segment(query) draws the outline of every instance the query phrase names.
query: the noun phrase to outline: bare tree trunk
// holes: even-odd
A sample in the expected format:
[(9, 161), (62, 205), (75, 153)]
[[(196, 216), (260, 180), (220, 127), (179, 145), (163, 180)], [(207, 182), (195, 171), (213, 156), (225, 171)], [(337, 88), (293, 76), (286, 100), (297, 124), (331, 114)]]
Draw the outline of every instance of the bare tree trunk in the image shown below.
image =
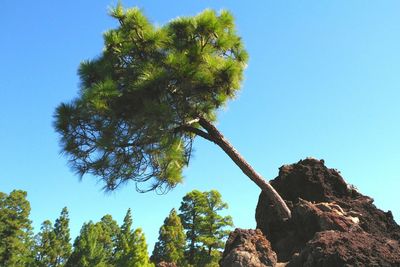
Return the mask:
[(228, 141), (216, 127), (210, 122), (204, 118), (200, 118), (199, 123), (207, 132), (207, 133), (200, 130), (203, 134), (198, 132), (197, 134), (213, 142), (219, 146), (235, 163), (243, 172), (247, 176), (255, 183), (256, 183), (261, 190), (267, 194), (269, 198), (272, 202), (282, 220), (291, 218), (291, 212), (287, 205), (281, 197), (276, 191), (268, 182), (264, 180), (262, 176), (253, 169), (252, 167), (239, 153)]

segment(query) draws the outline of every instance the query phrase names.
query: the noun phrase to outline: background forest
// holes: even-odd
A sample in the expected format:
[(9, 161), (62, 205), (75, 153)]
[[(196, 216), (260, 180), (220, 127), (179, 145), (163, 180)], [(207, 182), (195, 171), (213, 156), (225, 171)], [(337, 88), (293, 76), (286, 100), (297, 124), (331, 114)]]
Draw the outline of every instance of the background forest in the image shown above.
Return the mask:
[(0, 193), (0, 266), (15, 267), (54, 267), (58, 266), (75, 267), (111, 267), (115, 266), (134, 267), (147, 267), (162, 262), (176, 263), (180, 266), (218, 266), (224, 243), (233, 225), (232, 217), (219, 214), (228, 206), (222, 200), (220, 193), (214, 190), (207, 192), (202, 192), (195, 190), (186, 194), (183, 199), (178, 213), (174, 208), (170, 211), (159, 231), (159, 237), (154, 247), (151, 257), (149, 257), (145, 235), (140, 227), (134, 227), (131, 209), (128, 209), (121, 225), (116, 222), (110, 214), (104, 215), (98, 223), (90, 221), (83, 224), (80, 233), (72, 244), (70, 234), (68, 209), (64, 206), (60, 215), (53, 224), (49, 219), (44, 221), (39, 232), (34, 235), (29, 216), (31, 210), (26, 191), (14, 190), (10, 194)]

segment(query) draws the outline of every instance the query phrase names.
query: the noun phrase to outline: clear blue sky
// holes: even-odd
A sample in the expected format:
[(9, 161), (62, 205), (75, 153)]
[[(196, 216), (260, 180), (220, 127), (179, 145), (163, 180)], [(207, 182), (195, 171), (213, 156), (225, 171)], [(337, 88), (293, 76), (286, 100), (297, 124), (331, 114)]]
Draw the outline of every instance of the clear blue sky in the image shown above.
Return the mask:
[[(399, 192), (400, 184), (400, 105), (400, 1), (149, 1), (124, 1), (125, 6), (140, 6), (154, 23), (162, 24), (177, 16), (196, 14), (206, 8), (227, 9), (235, 14), (237, 26), (250, 55), (250, 60), (242, 90), (238, 98), (220, 113), (218, 126), (254, 167), (268, 179), (276, 177), (280, 165), (296, 162), (308, 156), (323, 158), (329, 167), (339, 169), (346, 180), (376, 200), (376, 205), (383, 210), (392, 210), (398, 222), (400, 218)], [(54, 1), (2, 0), (0, 21), (1, 29), (0, 56), (0, 191), (8, 193), (14, 189), (26, 190), (32, 207), (31, 218), (37, 232), (42, 221), (56, 218), (64, 205), (70, 209), (72, 237), (76, 236), (83, 222), (90, 220), (96, 221), (109, 212), (120, 223), (128, 207), (132, 208), (135, 226), (144, 228), (151, 252), (158, 235), (158, 229), (172, 207), (178, 208), (183, 195), (194, 189), (204, 190), (217, 189), (230, 206), (229, 211), (237, 227), (248, 228), (255, 227), (254, 213), (259, 191), (217, 147), (201, 140), (195, 142), (195, 156), (185, 172), (186, 182), (166, 195), (136, 193), (133, 183), (111, 194), (103, 193), (95, 178), (88, 176), (81, 182), (67, 167), (65, 158), (59, 154), (58, 137), (52, 127), (54, 109), (61, 101), (69, 101), (76, 95), (78, 88), (77, 68), (81, 60), (92, 58), (100, 53), (103, 44), (102, 33), (116, 24), (107, 14), (107, 7), (116, 3), (109, 0), (83, 1)]]

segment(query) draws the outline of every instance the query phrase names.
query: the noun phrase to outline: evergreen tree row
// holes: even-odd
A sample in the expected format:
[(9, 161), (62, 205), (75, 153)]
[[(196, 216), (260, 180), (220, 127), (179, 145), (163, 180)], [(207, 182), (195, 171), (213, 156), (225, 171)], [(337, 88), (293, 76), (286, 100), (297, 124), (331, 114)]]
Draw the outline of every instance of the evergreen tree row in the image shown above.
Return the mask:
[(21, 190), (14, 190), (10, 194), (0, 193), (0, 267), (150, 267), (164, 262), (174, 264), (178, 266), (217, 266), (228, 232), (226, 228), (233, 225), (231, 216), (222, 216), (219, 212), (227, 208), (227, 204), (223, 202), (220, 193), (214, 190), (207, 192), (202, 192), (195, 190), (185, 195), (178, 212), (173, 208), (159, 231), (159, 238), (156, 244), (150, 262), (145, 236), (140, 228), (134, 229), (131, 211), (129, 208), (120, 227), (111, 215), (104, 215), (98, 223), (90, 221), (84, 224), (72, 245), (70, 235), (68, 208), (63, 208), (59, 217), (53, 223), (47, 219), (43, 222), (39, 233), (34, 236), (29, 218), (30, 206), (26, 192)]
[(130, 209), (129, 208), (120, 228), (111, 215), (104, 215), (99, 222), (95, 223), (91, 222), (84, 224), (79, 235), (74, 242), (74, 248), (65, 266), (68, 267), (74, 267), (78, 266), (83, 267), (112, 267), (116, 266), (137, 267), (149, 267), (154, 265), (149, 262), (149, 258), (147, 250), (147, 246), (144, 234), (140, 228), (136, 229), (132, 229), (132, 218)]
[(109, 215), (105, 215), (98, 223), (88, 222), (83, 225), (79, 235), (71, 246), (68, 209), (64, 207), (53, 225), (49, 219), (43, 222), (40, 231), (37, 235), (33, 235), (31, 223), (29, 219), (30, 209), (30, 202), (26, 199), (27, 193), (21, 190), (14, 190), (8, 195), (0, 191), (0, 267), (115, 267), (119, 266), (134, 267), (149, 267), (154, 265), (150, 264), (145, 237), (141, 229), (133, 229), (131, 210), (128, 210), (121, 226)]

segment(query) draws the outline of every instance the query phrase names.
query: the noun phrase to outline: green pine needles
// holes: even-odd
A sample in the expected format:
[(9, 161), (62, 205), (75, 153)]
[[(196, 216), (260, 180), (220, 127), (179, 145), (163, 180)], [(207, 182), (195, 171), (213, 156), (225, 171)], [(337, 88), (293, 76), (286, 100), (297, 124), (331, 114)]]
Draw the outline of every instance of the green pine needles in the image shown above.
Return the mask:
[(176, 210), (172, 209), (168, 217), (164, 220), (164, 224), (160, 228), (158, 241), (155, 245), (151, 259), (158, 267), (163, 262), (182, 267), (189, 267), (193, 266), (200, 267), (206, 267), (219, 266), (218, 263), (221, 258), (225, 243), (233, 223), (231, 216), (224, 216), (220, 214), (228, 207), (227, 203), (223, 202), (221, 194), (215, 190), (201, 192), (197, 190), (193, 190), (184, 196), (181, 203), (178, 214)]
[(32, 262), (31, 255), (31, 248), (33, 244), (32, 239), (32, 228), (29, 216), (31, 209), (29, 201), (27, 199), (27, 192), (20, 190), (13, 190), (10, 194), (6, 194), (0, 191), (0, 266), (15, 267), (26, 266)]
[[(156, 27), (136, 8), (124, 10), (120, 4), (109, 13), (120, 23), (118, 27), (109, 31), (104, 34), (105, 47), (103, 53), (96, 59), (83, 62), (80, 67), (81, 89), (78, 97), (70, 103), (63, 103), (56, 110), (55, 128), (61, 135), (62, 150), (68, 155), (70, 165), (81, 177), (88, 173), (100, 177), (105, 183), (105, 190), (114, 190), (121, 184), (132, 180), (136, 182), (137, 190), (142, 192), (157, 189), (164, 193), (183, 181), (182, 170), (189, 163), (194, 137), (199, 136), (217, 145), (228, 155), (250, 180), (266, 193), (277, 211), (277, 216), (283, 220), (291, 217), (291, 212), (276, 190), (255, 171), (214, 125), (217, 110), (236, 94), (240, 87), (247, 60), (247, 55), (240, 38), (236, 33), (232, 15), (226, 11), (216, 12), (212, 10), (207, 10), (193, 17), (184, 17), (173, 20), (161, 27)], [(145, 188), (138, 187), (138, 183), (150, 181), (150, 185)]]
[(186, 242), (186, 235), (185, 235), (181, 220), (177, 213), (175, 209), (172, 209), (169, 215), (165, 220), (159, 231), (159, 236), (158, 240), (155, 245), (151, 259), (154, 263), (158, 264), (162, 262), (174, 263), (180, 266), (185, 266), (185, 256), (184, 254)]
[(131, 180), (138, 182), (151, 181), (150, 186), (137, 190), (170, 189), (182, 181), (182, 170), (189, 162), (194, 137), (200, 133), (199, 117), (211, 122), (216, 120), (216, 111), (235, 95), (240, 86), (247, 60), (247, 55), (240, 38), (236, 33), (233, 16), (227, 11), (216, 12), (212, 10), (207, 10), (193, 17), (182, 17), (173, 20), (161, 27), (154, 27), (138, 8), (124, 9), (119, 3), (109, 14), (119, 22), (118, 28), (107, 31), (104, 35), (104, 50), (98, 58), (82, 62), (79, 71), (81, 86), (79, 96), (70, 103), (62, 103), (56, 110), (55, 128), (61, 135), (62, 150), (68, 155), (71, 166), (80, 176), (89, 173), (104, 178), (106, 189), (112, 190), (122, 183)]

